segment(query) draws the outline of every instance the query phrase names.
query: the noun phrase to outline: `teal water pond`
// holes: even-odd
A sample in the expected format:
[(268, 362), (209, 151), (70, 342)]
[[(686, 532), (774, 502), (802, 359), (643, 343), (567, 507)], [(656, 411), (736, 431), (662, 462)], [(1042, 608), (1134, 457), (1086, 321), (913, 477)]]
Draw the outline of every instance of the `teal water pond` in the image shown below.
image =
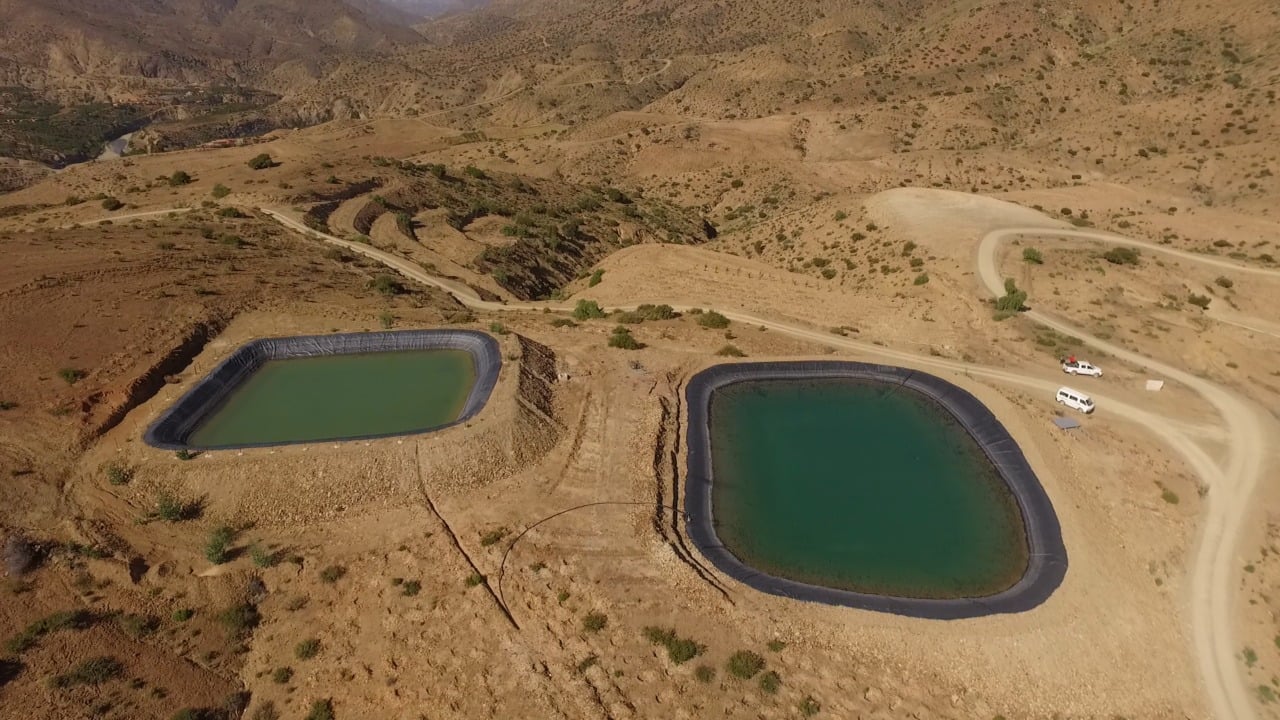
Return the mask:
[(194, 430), (188, 440), (192, 446), (216, 448), (273, 443), (304, 442), (420, 432), (452, 423), (459, 417), (477, 378), (471, 353), (459, 350), (427, 350), (354, 354), (272, 360), (263, 364)]
[(720, 541), (745, 564), (770, 575), (840, 589), (910, 598), (953, 598), (990, 596), (1010, 587), (1021, 578), (1028, 564), (1027, 540), (1017, 500), (975, 440), (945, 409), (926, 396), (894, 384), (843, 378), (831, 379), (743, 381), (724, 386), (712, 393), (710, 411), (713, 526)]

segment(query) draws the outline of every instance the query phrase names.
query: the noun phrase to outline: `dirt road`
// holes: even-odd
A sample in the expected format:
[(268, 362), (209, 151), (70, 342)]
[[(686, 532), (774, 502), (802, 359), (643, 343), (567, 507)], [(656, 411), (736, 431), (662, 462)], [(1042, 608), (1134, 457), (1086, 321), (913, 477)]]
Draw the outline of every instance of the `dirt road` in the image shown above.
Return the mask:
[[(1206, 398), (1220, 413), (1223, 433), (1212, 433), (1227, 440), (1226, 459), (1217, 462), (1188, 436), (1200, 434), (1194, 428), (1099, 392), (1091, 393), (1106, 412), (1141, 425), (1179, 453), (1210, 489), (1205, 527), (1193, 562), (1191, 609), (1195, 655), (1205, 682), (1209, 705), (1216, 718), (1251, 720), (1256, 716), (1234, 656), (1233, 619), (1236, 545), (1250, 498), (1267, 463), (1266, 438), (1280, 436), (1280, 424), (1263, 409), (1206, 380), (1084, 333), (1069, 324), (1034, 311), (1026, 314), (1039, 323), (1074, 336), (1097, 349), (1182, 383)], [(830, 334), (826, 331), (757, 316), (747, 312), (720, 309), (732, 321), (758, 326), (819, 344), (853, 350), (892, 361), (967, 374), (1051, 394), (1061, 383), (1052, 373), (1036, 376), (900, 351)], [(485, 302), (469, 287), (430, 275), (414, 263), (375, 248), (315, 231), (279, 211), (262, 207), (263, 212), (289, 228), (378, 261), (413, 280), (445, 290), (469, 308), (497, 312), (570, 311), (570, 303)], [(1016, 236), (1069, 237), (1147, 247), (1198, 262), (1279, 276), (1274, 272), (1134, 241), (1105, 233), (1043, 228), (1011, 228), (991, 232), (981, 241), (977, 259), (980, 278), (989, 293), (1004, 294), (996, 257), (1000, 242)], [(617, 309), (630, 310), (643, 302), (662, 303), (659, 297)]]
[[(1104, 352), (1184, 384), (1199, 393), (1217, 409), (1226, 432), (1227, 454), (1219, 464), (1181, 444), (1172, 446), (1186, 457), (1210, 488), (1203, 531), (1193, 562), (1190, 598), (1194, 652), (1201, 669), (1210, 706), (1216, 718), (1246, 720), (1257, 717), (1237, 663), (1233, 627), (1236, 581), (1236, 548), (1249, 502), (1267, 464), (1267, 439), (1280, 436), (1279, 424), (1262, 408), (1205, 379), (1099, 339), (1041, 312), (1028, 310), (1026, 316), (1060, 332), (1067, 333)], [(1039, 228), (1006, 228), (987, 233), (978, 249), (978, 270), (982, 283), (993, 295), (1002, 295), (1004, 288), (998, 265), (998, 250), (1002, 241), (1016, 237), (1066, 237), (1133, 246), (1231, 270), (1280, 277), (1280, 273), (1137, 241), (1107, 233)]]

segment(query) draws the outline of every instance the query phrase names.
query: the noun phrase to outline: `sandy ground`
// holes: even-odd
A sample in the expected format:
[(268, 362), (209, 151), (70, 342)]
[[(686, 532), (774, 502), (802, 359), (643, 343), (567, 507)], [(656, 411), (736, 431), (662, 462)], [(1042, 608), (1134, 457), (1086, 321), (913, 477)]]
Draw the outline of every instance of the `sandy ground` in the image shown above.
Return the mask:
[[(1243, 403), (1212, 385), (1181, 371), (1089, 336), (1042, 315), (1028, 314), (1028, 319), (1080, 338), (1111, 357), (1160, 374), (1201, 394), (1219, 409), (1227, 426), (1226, 437), (1236, 441), (1227, 445), (1218, 463), (1209, 460), (1205, 451), (1192, 445), (1184, 434), (1184, 426), (1196, 434), (1216, 435), (1207, 443), (1211, 448), (1223, 437), (1211, 432), (1202, 434), (1193, 420), (1169, 422), (1141, 407), (1127, 406), (1112, 397), (1103, 400), (1113, 413), (1130, 419), (1168, 444), (1183, 451), (1188, 462), (1211, 492), (1216, 488), (1215, 498), (1223, 496), (1225, 501), (1210, 504), (1217, 512), (1211, 514), (1209, 527), (1198, 557), (1209, 557), (1194, 564), (1196, 574), (1207, 574), (1224, 565), (1212, 556), (1234, 546), (1234, 537), (1243, 519), (1239, 500), (1233, 503), (1232, 498), (1247, 498), (1266, 458), (1260, 439), (1266, 420)], [(1230, 616), (1225, 607), (1231, 600), (1207, 594), (1193, 594), (1191, 612), (1200, 616), (1194, 624), (1197, 655), (1206, 661), (1206, 674), (1217, 674), (1216, 685), (1211, 681), (1210, 702), (1222, 706), (1216, 712), (1228, 712), (1232, 703), (1248, 703), (1231, 673), (1234, 669)], [(1087, 237), (1094, 240), (1111, 238), (1095, 233), (1081, 233), (1060, 229), (1059, 225), (1042, 221), (1038, 227), (992, 232), (978, 248), (980, 273), (985, 284), (999, 291), (1001, 283), (993, 263), (997, 240), (1007, 236), (1027, 234)], [(632, 278), (624, 263), (626, 254), (647, 256), (639, 264), (652, 268), (656, 256), (669, 253), (671, 249), (635, 248), (611, 259), (608, 272)], [(756, 316), (729, 311), (728, 315), (738, 321), (775, 330), (796, 332), (795, 327)], [(642, 296), (647, 301), (669, 301), (678, 307), (689, 307), (690, 299), (668, 284), (661, 298)], [(626, 292), (610, 287), (608, 281), (593, 289), (593, 295), (606, 301)], [(681, 249), (676, 262), (690, 268), (690, 261), (702, 253), (704, 259), (712, 259), (713, 253)], [(702, 305), (721, 292), (724, 283), (703, 284)], [(790, 311), (821, 304), (801, 300), (790, 305)], [(979, 210), (997, 214), (1001, 207), (992, 203), (982, 206), (979, 202)], [(887, 353), (901, 363), (908, 353)], [(1009, 217), (997, 217), (996, 223), (1008, 223)], [(741, 305), (730, 300), (722, 309)], [(1168, 489), (1161, 481), (1155, 480), (1153, 485)], [(758, 294), (753, 301), (758, 306), (763, 304)], [(925, 367), (938, 363), (924, 360)], [(489, 310), (488, 304), (473, 303)], [(1187, 653), (1169, 648), (1168, 652)], [(900, 327), (895, 339), (903, 335)], [(659, 266), (656, 271), (660, 274), (665, 271)], [(1105, 612), (1095, 608), (1094, 614)]]
[[(881, 133), (836, 131), (851, 118), (828, 116), (701, 120), (660, 108), (624, 113), (554, 141), (523, 128), (495, 129), (483, 139), (417, 119), (347, 122), (279, 134), (256, 147), (166, 154), (77, 167), (1, 200), (0, 238), (11, 261), (0, 273), (4, 342), (0, 456), (10, 481), (0, 522), (58, 548), (0, 611), (6, 635), (60, 608), (83, 607), (155, 616), (160, 629), (134, 639), (114, 618), (83, 632), (59, 632), (22, 654), (23, 670), (0, 688), (1, 716), (83, 716), (104, 700), (103, 717), (169, 717), (181, 707), (220, 707), (233, 690), (250, 692), (250, 713), (270, 704), (284, 716), (304, 716), (314, 700), (331, 699), (341, 717), (588, 717), (795, 717), (810, 698), (826, 717), (1250, 717), (1275, 713), (1276, 674), (1274, 489), (1260, 482), (1275, 466), (1274, 270), (1261, 256), (1274, 222), (1187, 204), (1170, 217), (1168, 193), (1102, 184), (1012, 190), (1006, 200), (914, 187), (880, 191), (918, 176)], [(662, 506), (679, 501), (681, 383), (730, 343), (752, 358), (846, 357), (916, 367), (960, 384), (992, 406), (1027, 453), (1061, 516), (1071, 567), (1063, 586), (1040, 608), (1020, 614), (941, 624), (809, 605), (762, 595), (706, 571)], [(416, 438), (203, 455), (187, 462), (140, 445), (142, 427), (240, 342), (265, 335), (378, 329), (385, 316), (393, 327), (435, 327), (451, 321), (498, 333), (504, 348), (503, 386), (472, 427)], [(646, 244), (622, 249), (565, 290), (567, 301), (542, 305), (482, 300), (472, 287), (428, 273), (425, 262), (492, 291), (468, 256), (503, 241), (495, 219), (460, 237), (429, 210), (418, 217), (418, 247), (381, 221), (372, 244), (325, 236), (352, 257), (336, 257), (299, 223), (303, 195), (370, 175), (370, 156), (414, 157), (584, 179), (626, 178), (651, 194), (701, 207), (722, 232), (704, 247)], [(612, 320), (552, 326), (580, 298), (617, 310), (646, 302), (720, 310), (733, 321), (727, 330), (704, 330), (690, 317), (632, 327), (645, 348), (630, 354), (605, 347)], [(1094, 395), (1101, 409), (1072, 434), (1052, 428), (1064, 349), (1104, 365), (1103, 379), (1070, 379)], [(73, 692), (50, 691), (45, 678), (108, 651), (127, 658), (128, 678)], [(516, 336), (547, 346), (567, 375), (534, 406), (518, 378), (533, 363)], [(761, 653), (783, 681), (777, 695), (725, 674), (727, 656), (743, 648)], [(1144, 242), (1140, 265), (1114, 268), (1098, 257), (1113, 237), (1063, 219), (1056, 209)], [(704, 647), (697, 659), (678, 666), (642, 637), (648, 625), (670, 627)], [(164, 490), (204, 504), (198, 520), (140, 523)], [(1030, 291), (1029, 312), (997, 322), (988, 300), (1008, 276)], [(209, 533), (223, 522), (236, 528), (234, 560), (214, 567), (203, 555)], [(390, 269), (427, 286), (389, 299), (369, 289), (372, 277)], [(246, 602), (258, 611), (256, 629), (230, 633), (221, 613)], [(127, 205), (106, 225), (99, 202), (67, 200), (117, 192)], [(196, 324), (216, 321), (216, 332), (164, 364)], [(249, 174), (244, 161), (265, 149), (283, 165)], [(357, 201), (345, 202), (330, 221), (344, 235)], [(1023, 247), (1041, 248), (1045, 263), (1031, 268), (1019, 258)], [(1212, 296), (1207, 313), (1184, 301), (1191, 291)], [(127, 466), (129, 482), (112, 486), (104, 469)], [(164, 179), (181, 168), (196, 181), (172, 188)], [(656, 64), (618, 75), (618, 84), (664, 68)], [(89, 371), (72, 385), (57, 377), (64, 367)], [(591, 611), (608, 618), (599, 631), (583, 627)], [(299, 657), (299, 642), (318, 640), (315, 657)], [(1142, 389), (1149, 377), (1167, 381), (1160, 394)], [(148, 568), (135, 580), (127, 569), (135, 557)], [(228, 205), (254, 217), (217, 216)]]

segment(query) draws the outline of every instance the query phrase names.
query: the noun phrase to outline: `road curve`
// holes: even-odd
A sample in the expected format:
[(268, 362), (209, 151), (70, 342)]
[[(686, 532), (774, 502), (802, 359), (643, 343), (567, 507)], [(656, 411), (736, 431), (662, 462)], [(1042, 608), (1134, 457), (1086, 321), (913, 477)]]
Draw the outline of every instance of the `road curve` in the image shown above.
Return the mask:
[[(1256, 717), (1253, 703), (1241, 675), (1235, 655), (1234, 627), (1236, 548), (1250, 500), (1266, 467), (1268, 439), (1280, 436), (1276, 422), (1265, 410), (1213, 382), (1093, 336), (1034, 309), (1024, 315), (1041, 324), (1076, 337), (1099, 350), (1182, 383), (1198, 393), (1215, 407), (1225, 428), (1228, 452), (1224, 464), (1204, 463), (1205, 458), (1187, 459), (1210, 487), (1203, 530), (1195, 555), (1190, 583), (1193, 647), (1213, 715), (1219, 719), (1250, 720)], [(1137, 241), (1108, 233), (1026, 227), (998, 229), (987, 234), (980, 243), (977, 262), (980, 279), (990, 294), (1003, 295), (1005, 285), (999, 271), (998, 250), (1002, 240), (1028, 236), (1080, 238), (1099, 242), (1137, 246), (1216, 267), (1280, 277), (1280, 273)]]
[[(1098, 392), (1090, 392), (1110, 414), (1139, 424), (1181, 455), (1210, 488), (1206, 525), (1194, 562), (1191, 605), (1194, 646), (1212, 713), (1221, 720), (1253, 720), (1256, 715), (1235, 663), (1231, 620), (1234, 597), (1234, 550), (1249, 499), (1264, 468), (1267, 432), (1280, 437), (1280, 429), (1265, 411), (1213, 383), (1089, 335), (1065, 323), (1033, 311), (1026, 315), (1042, 324), (1077, 337), (1100, 350), (1183, 383), (1206, 398), (1221, 413), (1229, 450), (1225, 466), (1221, 466), (1187, 436), (1188, 426)], [(1015, 372), (887, 348), (794, 323), (775, 320), (739, 311), (719, 309), (729, 320), (762, 327), (822, 345), (854, 350), (889, 360), (985, 378), (1049, 394), (1055, 391), (1061, 382)], [(262, 212), (290, 229), (373, 259), (413, 280), (446, 291), (468, 308), (496, 312), (571, 311), (569, 303), (485, 301), (467, 285), (435, 277), (413, 262), (368, 245), (321, 233), (274, 209), (260, 208)], [(1145, 246), (1149, 245), (1111, 234), (1052, 228), (1010, 228), (991, 232), (980, 241), (978, 256), (979, 274), (989, 293), (1003, 295), (1003, 282), (995, 260), (1000, 241), (1017, 236), (1069, 237)], [(1155, 250), (1240, 270), (1245, 266), (1152, 245)], [(616, 309), (633, 310), (640, 302)], [(675, 306), (678, 312), (692, 308)]]

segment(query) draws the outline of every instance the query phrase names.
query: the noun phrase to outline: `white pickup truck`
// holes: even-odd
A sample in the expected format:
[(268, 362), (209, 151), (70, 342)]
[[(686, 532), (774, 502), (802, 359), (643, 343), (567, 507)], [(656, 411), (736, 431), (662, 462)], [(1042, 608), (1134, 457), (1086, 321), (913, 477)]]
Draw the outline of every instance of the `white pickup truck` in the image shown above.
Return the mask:
[(1066, 360), (1062, 362), (1061, 367), (1064, 373), (1074, 375), (1081, 375), (1095, 377), (1099, 377), (1103, 374), (1101, 368), (1084, 361), (1078, 361)]

